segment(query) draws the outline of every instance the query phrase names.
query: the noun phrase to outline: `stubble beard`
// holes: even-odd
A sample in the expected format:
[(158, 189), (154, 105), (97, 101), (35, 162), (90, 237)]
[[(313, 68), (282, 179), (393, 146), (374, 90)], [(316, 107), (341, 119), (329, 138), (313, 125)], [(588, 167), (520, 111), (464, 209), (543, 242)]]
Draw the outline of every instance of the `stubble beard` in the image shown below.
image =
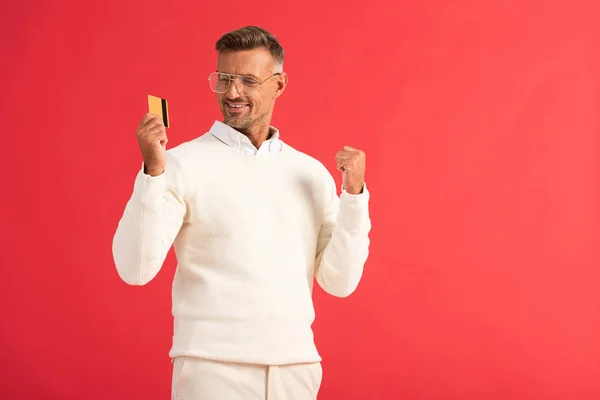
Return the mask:
[(237, 130), (241, 132), (246, 132), (251, 129), (256, 128), (264, 124), (269, 125), (265, 123), (266, 118), (268, 117), (268, 113), (260, 115), (252, 115), (253, 107), (251, 106), (247, 113), (240, 115), (229, 113), (224, 104), (222, 106), (222, 112), (224, 119), (224, 123), (232, 128)]
[(252, 108), (249, 112), (242, 115), (234, 115), (230, 114), (225, 110), (223, 109), (224, 123), (232, 128), (237, 130), (241, 132), (246, 132), (251, 129), (261, 127), (264, 123), (267, 114), (261, 115), (252, 115), (251, 112)]
[(225, 110), (224, 115), (224, 123), (229, 126), (235, 129), (239, 130), (243, 130), (248, 129), (252, 124), (252, 120), (249, 112), (241, 116), (237, 115), (230, 115)]

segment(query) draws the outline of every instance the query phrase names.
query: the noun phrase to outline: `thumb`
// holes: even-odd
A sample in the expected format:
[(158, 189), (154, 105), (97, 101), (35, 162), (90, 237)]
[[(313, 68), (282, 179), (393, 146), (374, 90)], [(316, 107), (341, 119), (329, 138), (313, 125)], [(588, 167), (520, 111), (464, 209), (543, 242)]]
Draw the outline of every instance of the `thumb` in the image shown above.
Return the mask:
[(344, 166), (341, 166), (340, 169), (342, 176), (342, 182), (346, 182), (348, 175), (348, 173), (347, 168), (346, 170)]

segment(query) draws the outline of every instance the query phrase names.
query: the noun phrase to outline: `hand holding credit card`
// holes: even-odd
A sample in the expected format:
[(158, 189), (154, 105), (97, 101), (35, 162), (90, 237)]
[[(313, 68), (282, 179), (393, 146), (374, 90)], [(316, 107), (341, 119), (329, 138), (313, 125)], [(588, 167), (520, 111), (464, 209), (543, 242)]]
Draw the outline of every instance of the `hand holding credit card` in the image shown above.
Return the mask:
[(138, 142), (143, 158), (143, 165), (144, 173), (151, 176), (156, 176), (160, 175), (165, 171), (166, 161), (166, 146), (168, 141), (166, 131), (169, 124), (167, 104), (166, 100), (156, 96), (148, 95), (148, 102), (149, 112), (144, 115), (136, 132)]

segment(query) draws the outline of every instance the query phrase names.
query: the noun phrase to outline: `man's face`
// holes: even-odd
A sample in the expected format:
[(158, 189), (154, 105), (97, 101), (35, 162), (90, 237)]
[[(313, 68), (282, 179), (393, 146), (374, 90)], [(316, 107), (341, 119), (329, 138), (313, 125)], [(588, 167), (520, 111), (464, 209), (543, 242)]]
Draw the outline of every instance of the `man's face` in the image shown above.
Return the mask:
[[(232, 79), (229, 89), (226, 93), (217, 93), (217, 99), (224, 117), (224, 123), (240, 131), (244, 131), (256, 126), (269, 125), (275, 100), (284, 90), (287, 77), (283, 76), (276, 76), (272, 78), (273, 74), (277, 72), (277, 63), (268, 51), (264, 49), (253, 49), (255, 50), (222, 52), (219, 54), (217, 68), (218, 72), (236, 75), (241, 75), (245, 77), (236, 77)], [(243, 84), (254, 82), (263, 82), (271, 78), (261, 86), (253, 87)]]

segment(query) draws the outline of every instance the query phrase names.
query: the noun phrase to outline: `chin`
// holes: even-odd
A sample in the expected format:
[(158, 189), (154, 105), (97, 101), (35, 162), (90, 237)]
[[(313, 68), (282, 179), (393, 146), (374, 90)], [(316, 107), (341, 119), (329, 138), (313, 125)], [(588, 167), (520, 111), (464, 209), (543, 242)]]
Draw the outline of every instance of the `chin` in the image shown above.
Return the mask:
[(245, 129), (249, 128), (252, 124), (252, 122), (247, 120), (244, 118), (238, 118), (232, 117), (225, 115), (224, 118), (224, 123), (232, 128), (240, 130), (241, 129)]

